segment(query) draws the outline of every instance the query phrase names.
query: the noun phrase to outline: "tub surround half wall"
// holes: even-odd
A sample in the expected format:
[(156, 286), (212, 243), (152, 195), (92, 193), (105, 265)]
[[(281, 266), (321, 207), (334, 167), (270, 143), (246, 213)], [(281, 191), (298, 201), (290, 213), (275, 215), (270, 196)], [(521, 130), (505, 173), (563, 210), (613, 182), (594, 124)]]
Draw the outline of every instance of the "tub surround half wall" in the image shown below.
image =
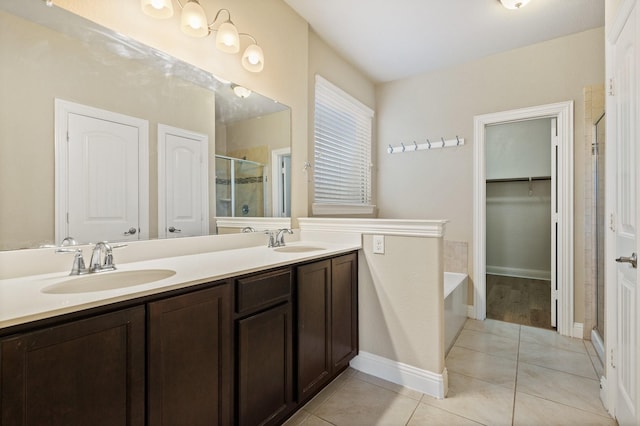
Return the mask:
[[(421, 391), (437, 398), (444, 398), (447, 391), (447, 372), (445, 367), (444, 304), (443, 274), (444, 270), (444, 236), (447, 221), (372, 219), (345, 219), (299, 218), (302, 239), (320, 239), (328, 241), (343, 241), (350, 238), (362, 239), (362, 248), (359, 252), (359, 307), (360, 353), (351, 363), (352, 367), (369, 374)], [(384, 235), (384, 254), (373, 253), (373, 235)]]

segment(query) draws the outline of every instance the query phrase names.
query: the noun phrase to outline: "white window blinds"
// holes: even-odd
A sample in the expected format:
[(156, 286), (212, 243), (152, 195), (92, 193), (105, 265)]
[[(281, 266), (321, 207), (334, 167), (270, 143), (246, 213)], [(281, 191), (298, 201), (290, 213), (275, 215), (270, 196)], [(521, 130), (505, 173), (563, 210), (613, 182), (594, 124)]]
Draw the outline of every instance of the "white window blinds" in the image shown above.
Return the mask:
[[(314, 153), (314, 213), (358, 213), (358, 209), (362, 207), (372, 208), (371, 203), (371, 148), (373, 111), (351, 96), (322, 77), (317, 75), (315, 80)], [(333, 206), (332, 211), (327, 210), (327, 206)]]

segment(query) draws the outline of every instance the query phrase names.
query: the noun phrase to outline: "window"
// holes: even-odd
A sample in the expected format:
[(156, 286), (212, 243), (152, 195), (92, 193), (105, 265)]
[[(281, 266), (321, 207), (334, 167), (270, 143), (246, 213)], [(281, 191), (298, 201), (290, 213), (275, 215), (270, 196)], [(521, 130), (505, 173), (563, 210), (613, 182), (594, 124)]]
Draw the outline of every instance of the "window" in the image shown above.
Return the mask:
[(373, 111), (360, 102), (320, 76), (316, 76), (315, 86), (314, 171), (314, 195), (313, 214), (372, 214), (375, 206), (371, 205), (371, 143)]

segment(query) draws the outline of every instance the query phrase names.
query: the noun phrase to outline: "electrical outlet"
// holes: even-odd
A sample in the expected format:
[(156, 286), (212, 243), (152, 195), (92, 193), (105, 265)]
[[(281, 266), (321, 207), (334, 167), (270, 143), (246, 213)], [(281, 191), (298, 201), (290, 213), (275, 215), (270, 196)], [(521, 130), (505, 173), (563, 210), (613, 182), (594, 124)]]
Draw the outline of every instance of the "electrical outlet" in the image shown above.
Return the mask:
[(373, 253), (376, 254), (384, 254), (385, 252), (385, 246), (384, 235), (374, 235), (373, 238)]

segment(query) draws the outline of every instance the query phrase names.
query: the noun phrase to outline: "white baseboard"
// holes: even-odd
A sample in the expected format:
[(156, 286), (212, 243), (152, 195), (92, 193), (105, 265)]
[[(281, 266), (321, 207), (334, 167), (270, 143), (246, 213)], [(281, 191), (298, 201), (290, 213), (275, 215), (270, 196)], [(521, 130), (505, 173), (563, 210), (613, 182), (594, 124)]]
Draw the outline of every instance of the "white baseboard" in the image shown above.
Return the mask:
[(472, 319), (475, 318), (475, 309), (474, 305), (467, 305), (467, 317)]
[(584, 339), (583, 328), (583, 323), (574, 323), (573, 326), (571, 337), (582, 339)]
[(594, 328), (591, 332), (591, 342), (600, 360), (602, 365), (606, 364), (605, 363), (604, 348), (604, 343), (602, 339), (598, 333)]
[(448, 388), (448, 379), (446, 367), (441, 375), (439, 374), (385, 358), (366, 352), (360, 351), (358, 355), (349, 363), (351, 367), (362, 372), (418, 391), (439, 399), (443, 399), (446, 395)]
[(486, 273), (492, 275), (507, 276), (532, 279), (546, 280), (550, 281), (551, 276), (550, 271), (527, 269), (507, 267), (496, 266), (486, 265)]

